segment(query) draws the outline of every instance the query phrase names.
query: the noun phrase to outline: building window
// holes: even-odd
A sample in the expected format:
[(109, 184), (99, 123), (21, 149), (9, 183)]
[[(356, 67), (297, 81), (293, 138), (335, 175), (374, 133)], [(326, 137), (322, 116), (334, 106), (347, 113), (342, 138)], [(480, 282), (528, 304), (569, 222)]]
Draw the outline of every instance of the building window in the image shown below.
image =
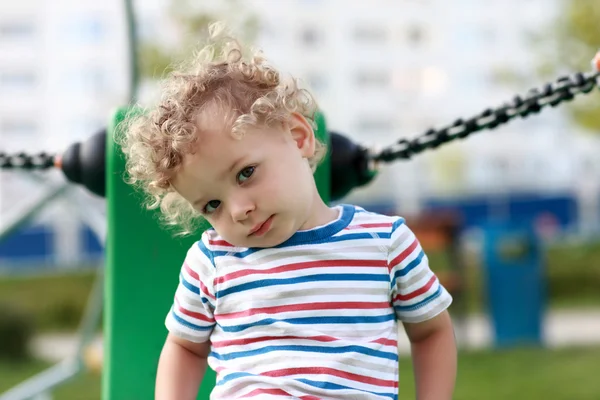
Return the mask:
[(14, 20), (8, 21), (0, 21), (0, 40), (17, 40), (28, 39), (32, 37), (35, 33), (35, 27), (33, 21), (18, 20)]
[(0, 74), (0, 87), (2, 91), (26, 90), (33, 89), (37, 82), (37, 78), (35, 73), (31, 71), (2, 71)]
[(3, 135), (16, 137), (19, 136), (32, 136), (38, 132), (38, 126), (36, 122), (29, 119), (22, 118), (20, 119), (6, 118), (8, 119), (3, 119), (0, 123), (0, 131)]
[(102, 128), (106, 126), (106, 121), (104, 117), (98, 116), (89, 115), (87, 116), (83, 116), (77, 117), (71, 120), (69, 126), (70, 126), (69, 133), (71, 139), (75, 140), (84, 139), (94, 134)]
[(358, 119), (355, 125), (356, 130), (362, 133), (371, 133), (375, 134), (384, 133), (391, 133), (394, 129), (394, 125), (392, 120), (384, 116), (378, 117), (368, 116), (370, 117), (362, 117)]
[(100, 94), (110, 90), (109, 84), (109, 80), (107, 79), (105, 71), (100, 67), (93, 67), (83, 68), (67, 73), (64, 77), (65, 82), (64, 87), (75, 92), (91, 92), (96, 94)]
[(305, 79), (310, 88), (315, 91), (321, 93), (328, 88), (328, 81), (324, 75), (320, 73), (315, 72), (313, 73), (307, 73)]
[(375, 23), (369, 25), (364, 25), (356, 26), (353, 30), (352, 36), (356, 42), (363, 43), (373, 44), (374, 43), (383, 43), (387, 40), (388, 32), (386, 28), (382, 27)]
[(300, 33), (300, 40), (304, 46), (309, 47), (315, 47), (321, 44), (323, 40), (323, 36), (321, 32), (318, 28), (314, 27), (303, 27)]
[(417, 25), (413, 25), (408, 27), (406, 32), (407, 38), (408, 43), (413, 46), (417, 47), (423, 44), (426, 38), (426, 34), (425, 29)]
[(98, 43), (102, 41), (106, 35), (107, 29), (103, 20), (96, 16), (86, 16), (74, 21), (69, 21), (66, 25), (64, 33), (67, 38), (70, 42), (89, 43)]
[(355, 77), (355, 81), (356, 85), (363, 89), (368, 88), (385, 88), (390, 86), (391, 82), (391, 76), (389, 71), (364, 70), (356, 72)]

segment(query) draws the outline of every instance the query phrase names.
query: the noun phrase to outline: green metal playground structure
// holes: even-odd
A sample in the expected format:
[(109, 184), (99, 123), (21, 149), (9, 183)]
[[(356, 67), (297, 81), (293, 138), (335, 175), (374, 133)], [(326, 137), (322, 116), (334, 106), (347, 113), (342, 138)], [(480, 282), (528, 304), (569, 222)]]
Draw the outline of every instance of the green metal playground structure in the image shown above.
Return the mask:
[[(105, 352), (103, 375), (103, 399), (119, 400), (147, 399), (153, 398), (155, 373), (159, 355), (166, 336), (166, 330), (162, 323), (172, 303), (176, 281), (184, 255), (198, 236), (187, 239), (178, 239), (158, 225), (155, 213), (141, 208), (139, 194), (123, 181), (124, 159), (111, 138), (126, 113), (118, 111), (107, 133), (107, 188), (108, 208), (107, 212), (108, 230), (106, 245), (105, 305), (104, 328)], [(325, 201), (329, 202), (329, 164), (326, 160), (316, 172), (315, 176), (320, 193)], [(215, 373), (209, 369), (201, 387), (198, 399), (208, 399), (215, 382)], [(317, 136), (325, 141), (327, 132), (324, 118), (319, 116)]]

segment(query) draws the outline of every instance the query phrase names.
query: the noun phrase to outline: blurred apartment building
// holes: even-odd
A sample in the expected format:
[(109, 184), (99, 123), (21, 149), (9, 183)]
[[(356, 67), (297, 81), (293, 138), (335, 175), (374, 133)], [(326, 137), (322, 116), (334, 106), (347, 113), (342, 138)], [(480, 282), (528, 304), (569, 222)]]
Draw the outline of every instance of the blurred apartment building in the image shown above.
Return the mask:
[[(60, 152), (73, 142), (84, 140), (106, 125), (112, 110), (128, 100), (129, 84), (128, 50), (122, 2), (111, 1), (103, 2), (87, 0), (23, 0), (15, 2), (0, 2), (0, 152)], [(67, 204), (59, 201), (48, 207), (38, 220), (36, 226), (19, 242), (4, 243), (2, 249), (16, 256), (23, 252), (46, 254), (55, 254), (57, 262), (69, 263), (79, 257), (85, 238), (80, 224)], [(44, 191), (43, 185), (21, 179), (13, 173), (0, 175), (0, 213), (6, 216), (22, 212), (20, 206)], [(56, 174), (48, 174), (48, 178), (61, 178)]]
[(110, 111), (116, 106), (127, 100), (129, 72), (127, 64), (128, 54), (122, 3), (113, 1), (101, 2), (87, 0), (22, 0), (18, 2), (0, 2), (0, 130), (2, 137), (2, 149), (8, 151), (58, 151), (74, 141), (84, 139), (106, 124)]
[[(327, 118), (329, 128), (344, 133), (359, 143), (380, 148), (402, 138), (412, 138), (429, 128), (471, 116), (544, 83), (535, 73), (538, 55), (527, 40), (550, 25), (558, 6), (558, 0), (496, 0), (488, 2), (427, 0), (349, 2), (341, 0), (249, 0), (242, 3), (243, 9), (259, 19), (256, 43), (277, 66), (299, 77), (314, 93)], [(0, 3), (0, 148), (4, 151), (59, 151), (76, 140), (84, 139), (105, 125), (112, 109), (127, 101), (129, 86), (128, 50), (122, 1), (60, 0), (24, 0)], [(558, 211), (562, 225), (598, 225), (600, 178), (599, 139), (582, 132), (567, 119), (565, 110), (559, 107), (491, 131), (478, 133), (463, 141), (384, 167), (374, 183), (351, 194), (347, 201), (391, 207), (409, 214), (446, 204), (462, 207), (470, 201), (484, 215), (490, 202), (510, 207), (521, 198), (523, 213), (544, 208), (535, 199), (546, 196)], [(165, 10), (169, 0), (135, 1), (140, 34), (146, 38), (173, 42), (176, 34)], [(75, 258), (83, 240), (78, 222), (66, 213), (64, 204), (53, 207), (56, 212), (47, 218), (62, 239), (53, 241), (62, 261)], [(7, 178), (2, 176), (2, 213), (21, 196), (35, 190), (31, 185), (6, 187)], [(203, 1), (197, 7), (220, 7), (215, 2)], [(226, 21), (240, 16), (231, 14), (222, 16)], [(153, 93), (146, 84), (144, 93)]]

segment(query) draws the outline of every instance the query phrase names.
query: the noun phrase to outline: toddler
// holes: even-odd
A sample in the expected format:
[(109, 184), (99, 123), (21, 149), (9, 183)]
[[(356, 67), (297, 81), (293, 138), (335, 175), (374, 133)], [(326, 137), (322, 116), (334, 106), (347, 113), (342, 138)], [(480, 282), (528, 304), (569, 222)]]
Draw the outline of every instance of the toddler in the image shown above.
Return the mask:
[(418, 400), (451, 399), (456, 375), (456, 347), (448, 309), (451, 297), (432, 272), (418, 240), (401, 217), (380, 215), (350, 204), (329, 207), (319, 196), (312, 173), (327, 150), (314, 136), (315, 101), (307, 91), (299, 88), (294, 79), (287, 80), (258, 53), (247, 56), (243, 47), (217, 24), (211, 29), (211, 42), (192, 60), (167, 78), (160, 104), (148, 113), (130, 118), (122, 144), (127, 160), (129, 182), (146, 190), (150, 208), (159, 208), (166, 222), (181, 228), (181, 233), (192, 234), (199, 221), (206, 220), (211, 226), (186, 253), (172, 307), (166, 317), (167, 337), (159, 361), (156, 383), (156, 399), (195, 399), (207, 365), (217, 372), (217, 380), (210, 399), (398, 399), (398, 322), (402, 323), (411, 342)]

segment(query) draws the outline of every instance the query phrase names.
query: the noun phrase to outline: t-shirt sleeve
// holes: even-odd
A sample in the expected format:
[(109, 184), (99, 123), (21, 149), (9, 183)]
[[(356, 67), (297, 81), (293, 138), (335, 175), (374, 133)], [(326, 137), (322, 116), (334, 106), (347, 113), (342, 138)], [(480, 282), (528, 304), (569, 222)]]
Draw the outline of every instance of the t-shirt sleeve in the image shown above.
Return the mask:
[(437, 277), (430, 269), (428, 259), (415, 235), (402, 218), (399, 218), (393, 222), (390, 240), (390, 246), (388, 254), (388, 262), (391, 284), (391, 300), (397, 317), (400, 321), (412, 323), (421, 322), (431, 319), (449, 307), (452, 301), (452, 297), (440, 283)]
[(165, 324), (169, 332), (184, 339), (194, 342), (204, 342), (208, 340), (215, 324), (214, 316), (215, 304), (214, 282), (215, 270), (210, 251), (205, 244), (207, 235), (203, 235), (202, 240), (194, 244), (188, 251), (180, 272), (179, 283), (176, 290), (173, 304), (166, 318)]

